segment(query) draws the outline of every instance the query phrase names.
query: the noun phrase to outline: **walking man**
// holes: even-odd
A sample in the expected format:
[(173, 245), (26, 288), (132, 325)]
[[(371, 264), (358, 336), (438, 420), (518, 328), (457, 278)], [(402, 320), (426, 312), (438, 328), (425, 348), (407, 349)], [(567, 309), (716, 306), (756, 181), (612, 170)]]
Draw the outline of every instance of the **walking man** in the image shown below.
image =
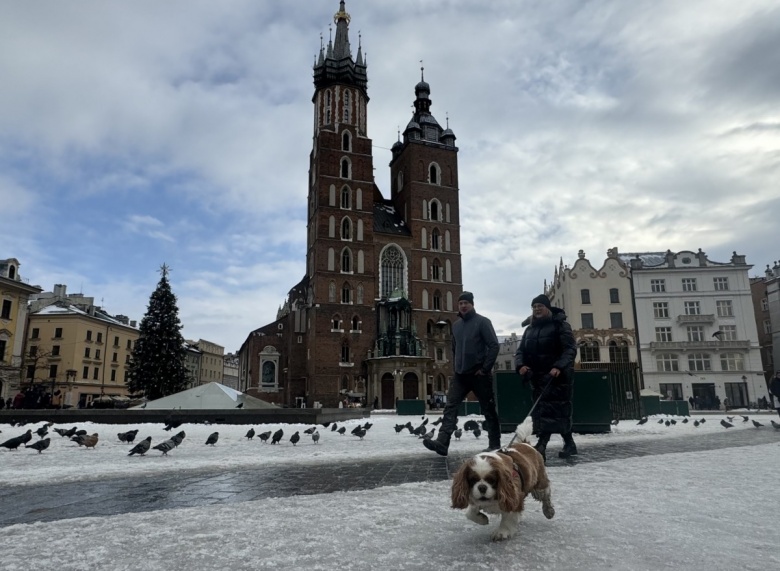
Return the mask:
[(562, 309), (552, 307), (549, 298), (545, 295), (540, 295), (532, 300), (532, 316), (530, 325), (526, 328), (515, 355), (515, 369), (525, 379), (530, 379), (534, 400), (540, 399), (532, 415), (535, 432), (538, 436), (536, 448), (546, 460), (546, 447), (552, 433), (562, 434), (564, 445), (558, 457), (567, 458), (578, 453), (572, 434), (573, 367), (577, 349), (571, 328)]
[(438, 437), (434, 439), (422, 440), (425, 447), (443, 456), (447, 456), (451, 435), (456, 428), (458, 408), (469, 393), (473, 392), (478, 399), (485, 418), (489, 440), (487, 451), (500, 449), (500, 428), (492, 382), (492, 370), (499, 351), (499, 344), (491, 321), (474, 310), (474, 298), (471, 292), (464, 291), (458, 298), (458, 310), (460, 318), (453, 326), (452, 335), (452, 348), (455, 374), (450, 384)]

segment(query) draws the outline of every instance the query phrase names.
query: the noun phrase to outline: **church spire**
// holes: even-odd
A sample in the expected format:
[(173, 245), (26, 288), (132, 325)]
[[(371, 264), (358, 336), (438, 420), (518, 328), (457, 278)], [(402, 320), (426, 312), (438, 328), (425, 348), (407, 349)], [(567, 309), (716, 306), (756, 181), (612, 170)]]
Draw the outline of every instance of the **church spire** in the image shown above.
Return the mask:
[(366, 63), (359, 40), (359, 47), (356, 61), (352, 57), (348, 31), (351, 17), (345, 10), (345, 0), (340, 0), (339, 9), (334, 15), (333, 20), (336, 27), (335, 38), (331, 36), (326, 48), (322, 57), (317, 62), (314, 68), (314, 79), (315, 87), (319, 89), (338, 83), (356, 87), (366, 93), (367, 83)]

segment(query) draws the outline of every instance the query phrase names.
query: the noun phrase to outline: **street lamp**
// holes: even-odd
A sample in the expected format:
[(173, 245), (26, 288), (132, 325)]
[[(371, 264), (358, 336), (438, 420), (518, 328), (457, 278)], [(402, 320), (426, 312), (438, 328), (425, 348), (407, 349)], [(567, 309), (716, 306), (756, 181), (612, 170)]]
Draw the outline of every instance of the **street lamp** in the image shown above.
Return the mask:
[[(75, 380), (77, 372), (75, 369), (68, 369), (66, 372), (67, 397), (67, 404), (71, 407), (71, 396), (72, 384), (75, 383)], [(61, 409), (64, 408), (64, 398), (61, 398)]]

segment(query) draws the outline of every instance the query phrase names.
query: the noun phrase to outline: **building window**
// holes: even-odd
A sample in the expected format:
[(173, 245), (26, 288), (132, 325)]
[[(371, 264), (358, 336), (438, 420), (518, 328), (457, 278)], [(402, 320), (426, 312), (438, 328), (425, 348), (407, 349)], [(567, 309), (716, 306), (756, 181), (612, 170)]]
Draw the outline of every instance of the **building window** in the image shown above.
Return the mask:
[(689, 342), (700, 342), (704, 341), (704, 333), (703, 326), (687, 326), (687, 337)]
[(332, 320), (332, 331), (340, 331), (341, 329), (341, 320), (339, 316), (334, 316)]
[(112, 362), (117, 362), (118, 360), (118, 355), (115, 351), (112, 355)]
[(102, 343), (102, 332), (98, 332), (97, 335), (96, 342), (98, 343)]
[[(350, 162), (348, 158), (345, 157), (341, 159), (340, 168), (340, 174), (341, 178), (347, 179), (351, 179), (350, 172)], [(348, 208), (349, 207), (341, 206), (344, 208)]]
[(583, 329), (594, 329), (593, 313), (581, 313), (581, 323)]
[(438, 260), (433, 260), (431, 267), (431, 277), (432, 281), (441, 281), (441, 267)]
[(436, 357), (436, 361), (440, 362), (444, 361), (444, 352), (443, 348), (439, 347), (436, 347), (435, 353)]
[(657, 355), (656, 359), (657, 367), (658, 371), (667, 372), (674, 372), (679, 371), (678, 355), (674, 354), (670, 354), (661, 354)]
[(682, 278), (682, 288), (684, 292), (688, 292), (697, 291), (697, 287), (696, 278)]
[(87, 359), (91, 357), (91, 350), (88, 346), (84, 351), (84, 358), (88, 358)]
[(341, 347), (341, 363), (345, 363), (346, 364), (351, 362), (350, 359), (350, 349), (349, 345), (345, 342), (344, 342)]
[(589, 304), (591, 303), (590, 298), (590, 293), (589, 289), (581, 289), (581, 303), (584, 304)]
[(657, 319), (669, 319), (669, 304), (664, 301), (653, 301), (653, 316)]
[(431, 234), (431, 250), (437, 250), (437, 251), (441, 250), (440, 238), (440, 234), (438, 229), (434, 228)]
[(765, 334), (770, 334), (772, 333), (772, 329), (771, 322), (770, 320), (764, 320), (763, 323), (763, 329)]
[(651, 288), (651, 292), (656, 293), (662, 293), (666, 291), (665, 284), (665, 279), (650, 279)]
[(441, 294), (438, 290), (434, 292), (432, 300), (433, 304), (433, 310), (435, 310), (439, 311), (442, 309), (441, 298)]
[(54, 356), (60, 356), (60, 345), (53, 345), (52, 348), (51, 355)]
[(714, 286), (715, 291), (729, 291), (728, 277), (715, 277), (713, 278)]
[(700, 301), (684, 301), (684, 307), (685, 315), (701, 315), (700, 308)]
[(50, 365), (49, 370), (49, 379), (53, 379), (57, 377), (57, 371), (58, 367), (55, 363), (54, 365)]
[(440, 183), (440, 175), (438, 166), (434, 163), (432, 163), (429, 168), (429, 183), (439, 185)]
[(583, 341), (580, 345), (580, 358), (581, 362), (600, 362), (600, 349), (598, 341), (593, 339)]
[(95, 355), (95, 359), (97, 359), (99, 360), (101, 356), (101, 351), (100, 349), (96, 349)]
[(351, 191), (346, 185), (341, 192), (341, 209), (351, 209)]
[(92, 341), (92, 332), (91, 330), (87, 330), (86, 335), (86, 340), (88, 341)]
[(768, 311), (768, 298), (762, 298), (760, 301), (761, 310), (764, 311)]
[(35, 370), (35, 365), (28, 365), (26, 378), (30, 380), (34, 380)]
[(341, 240), (352, 240), (351, 233), (351, 222), (349, 218), (344, 218), (341, 225)]
[(39, 339), (39, 337), (40, 333), (39, 328), (33, 328), (31, 334), (31, 339)]
[(343, 121), (346, 123), (350, 123), (351, 97), (350, 98), (351, 93), (349, 90), (345, 90), (343, 96)]
[(114, 342), (113, 346), (115, 347), (119, 347), (119, 337), (115, 335)]
[(688, 369), (691, 371), (711, 371), (710, 355), (701, 353), (694, 353), (688, 355)]
[(436, 221), (440, 221), (440, 209), (439, 204), (436, 200), (432, 200), (429, 205), (430, 210), (429, 214), (430, 220)]
[(111, 372), (110, 377), (110, 381), (112, 382), (116, 382), (116, 369), (112, 369)]
[(0, 314), (0, 318), (6, 319), (10, 319), (12, 306), (12, 300), (3, 300), (2, 307)]
[(622, 329), (623, 325), (622, 312), (610, 312), (610, 329)]
[(55, 331), (54, 338), (58, 339), (62, 339), (63, 329), (59, 327), (54, 329), (56, 330)]
[(658, 342), (672, 342), (672, 327), (655, 327), (655, 340)]
[(733, 317), (733, 306), (731, 300), (716, 300), (717, 316), (719, 317)]
[(38, 346), (33, 345), (29, 347), (29, 354), (28, 352), (29, 357), (33, 357), (37, 356)]
[(350, 304), (351, 302), (351, 290), (349, 286), (349, 284), (345, 284), (342, 288), (342, 298), (341, 302), (344, 304)]
[(352, 273), (351, 260), (351, 254), (350, 249), (346, 248), (342, 251), (341, 262), (341, 273)]
[(381, 298), (389, 298), (394, 291), (403, 289), (404, 280), (404, 259), (400, 250), (396, 247), (391, 245), (384, 249), (381, 258)]
[(722, 371), (740, 371), (744, 370), (744, 358), (742, 354), (738, 353), (724, 353), (720, 355), (721, 367)]
[(682, 400), (682, 383), (659, 383), (659, 391), (666, 399), (675, 400)]
[(719, 325), (719, 333), (720, 331), (719, 339), (722, 341), (733, 341), (737, 340), (737, 334), (735, 325)]
[(355, 332), (360, 331), (360, 322), (358, 317), (357, 316), (353, 316), (352, 321), (352, 331)]
[(329, 302), (334, 303), (336, 302), (336, 286), (335, 282), (331, 281), (329, 284), (328, 291), (328, 298)]
[(609, 342), (609, 352), (610, 362), (615, 363), (629, 363), (629, 354), (627, 342), (623, 340), (617, 341), (613, 340)]
[(620, 303), (619, 294), (619, 290), (616, 288), (610, 288), (609, 292), (610, 302), (611, 303)]
[(0, 363), (5, 362), (5, 355), (7, 342), (3, 339), (0, 339)]
[(132, 342), (131, 340), (127, 340), (127, 342), (126, 346), (127, 350), (131, 350), (132, 346)]
[(90, 367), (87, 366), (83, 367), (82, 375), (82, 379), (88, 379), (89, 375), (89, 368)]

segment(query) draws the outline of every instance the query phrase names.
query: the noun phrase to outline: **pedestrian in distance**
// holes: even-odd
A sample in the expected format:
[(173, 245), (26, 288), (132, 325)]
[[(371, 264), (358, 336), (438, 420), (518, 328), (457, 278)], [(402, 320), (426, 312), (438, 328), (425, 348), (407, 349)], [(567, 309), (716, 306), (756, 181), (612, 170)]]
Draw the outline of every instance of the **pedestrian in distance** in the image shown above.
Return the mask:
[(539, 437), (535, 447), (546, 460), (546, 447), (553, 433), (561, 434), (565, 445), (558, 456), (564, 458), (579, 454), (572, 434), (573, 367), (577, 349), (572, 330), (562, 309), (552, 306), (547, 295), (539, 295), (532, 300), (532, 314), (530, 323), (524, 332), (515, 354), (515, 369), (532, 388), (534, 401), (539, 401), (532, 415), (535, 433)]
[(485, 451), (499, 450), (501, 434), (492, 381), (492, 372), (499, 350), (499, 345), (496, 334), (490, 320), (476, 312), (474, 308), (474, 295), (470, 292), (465, 291), (458, 297), (458, 310), (459, 318), (452, 327), (452, 352), (454, 359), (454, 376), (450, 384), (440, 426), (439, 433), (436, 439), (424, 439), (423, 443), (425, 447), (443, 456), (447, 455), (451, 437), (457, 426), (458, 407), (470, 392), (474, 393), (480, 403), (488, 434), (488, 447)]
[(779, 416), (780, 416), (780, 369), (770, 382), (769, 386), (771, 395), (774, 397), (774, 404)]

